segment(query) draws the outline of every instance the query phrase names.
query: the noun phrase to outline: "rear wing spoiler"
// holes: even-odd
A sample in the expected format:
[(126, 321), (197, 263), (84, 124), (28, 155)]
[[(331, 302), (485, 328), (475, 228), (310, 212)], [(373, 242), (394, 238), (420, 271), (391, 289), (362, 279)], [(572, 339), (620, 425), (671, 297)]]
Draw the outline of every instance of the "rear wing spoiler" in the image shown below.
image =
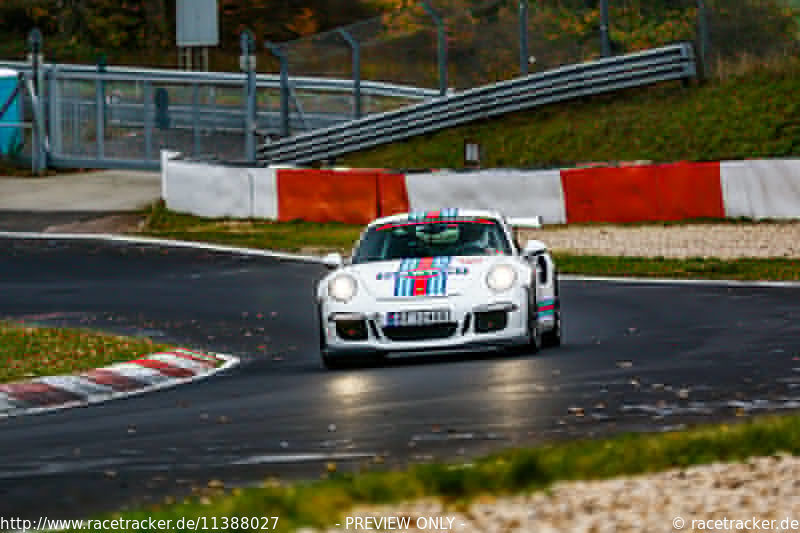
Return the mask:
[(532, 217), (517, 217), (509, 218), (508, 221), (509, 225), (514, 229), (542, 229), (542, 221), (540, 216), (534, 216)]

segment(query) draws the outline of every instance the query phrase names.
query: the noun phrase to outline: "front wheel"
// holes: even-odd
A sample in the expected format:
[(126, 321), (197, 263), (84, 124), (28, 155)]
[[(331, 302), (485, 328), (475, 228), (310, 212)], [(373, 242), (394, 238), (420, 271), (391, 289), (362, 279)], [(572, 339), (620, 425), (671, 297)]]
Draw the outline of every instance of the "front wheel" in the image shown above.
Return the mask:
[(561, 312), (556, 309), (555, 316), (554, 328), (546, 332), (542, 336), (542, 342), (544, 347), (557, 347), (561, 345), (562, 341)]
[(321, 359), (323, 368), (330, 370), (336, 370), (352, 368), (377, 367), (383, 365), (386, 359), (385, 354), (381, 352), (369, 353), (351, 353), (349, 352), (332, 355), (325, 351), (321, 351)]
[(557, 274), (554, 274), (554, 298), (555, 302), (554, 323), (554, 328), (543, 334), (543, 345), (546, 347), (559, 347), (562, 343), (562, 321), (560, 305), (560, 287)]
[(318, 311), (319, 321), (319, 349), (323, 368), (330, 370), (342, 369), (344, 366), (342, 358), (333, 357), (328, 353), (327, 346), (326, 336), (324, 328), (324, 321), (320, 307)]
[[(529, 335), (528, 350), (531, 353), (536, 353), (541, 350), (543, 341), (541, 327), (538, 320), (538, 313), (534, 311), (532, 314), (529, 309), (528, 324), (528, 337)], [(536, 303), (534, 302), (530, 309), (537, 310)]]
[(337, 370), (342, 369), (346, 367), (346, 360), (341, 357), (333, 357), (329, 355), (323, 351), (321, 355), (322, 366), (327, 370)]

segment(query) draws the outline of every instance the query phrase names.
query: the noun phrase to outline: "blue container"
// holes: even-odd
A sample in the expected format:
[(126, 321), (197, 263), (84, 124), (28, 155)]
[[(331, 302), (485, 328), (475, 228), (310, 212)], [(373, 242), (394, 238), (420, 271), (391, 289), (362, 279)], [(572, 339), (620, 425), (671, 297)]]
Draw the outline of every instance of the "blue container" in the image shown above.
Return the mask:
[[(12, 127), (0, 126), (0, 156), (5, 156), (16, 153), (21, 143), (22, 137), (22, 129), (18, 127)], [(2, 110), (8, 100), (17, 87), (18, 81), (18, 74), (16, 71), (7, 69), (0, 69), (0, 110)], [(18, 94), (7, 110), (0, 118), (0, 124), (20, 124), (22, 121), (20, 99)]]

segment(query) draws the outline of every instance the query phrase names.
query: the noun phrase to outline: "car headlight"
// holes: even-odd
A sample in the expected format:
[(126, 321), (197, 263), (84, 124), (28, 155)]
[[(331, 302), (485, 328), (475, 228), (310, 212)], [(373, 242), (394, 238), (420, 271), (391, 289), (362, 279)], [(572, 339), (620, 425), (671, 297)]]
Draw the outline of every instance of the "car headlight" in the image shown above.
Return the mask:
[(488, 287), (495, 292), (504, 292), (511, 288), (515, 283), (517, 275), (515, 270), (512, 266), (505, 264), (501, 264), (493, 267), (488, 273), (486, 281)]
[(345, 274), (341, 274), (332, 279), (328, 284), (328, 293), (330, 297), (340, 302), (345, 303), (352, 299), (355, 295), (357, 291), (357, 285), (356, 281), (352, 276)]

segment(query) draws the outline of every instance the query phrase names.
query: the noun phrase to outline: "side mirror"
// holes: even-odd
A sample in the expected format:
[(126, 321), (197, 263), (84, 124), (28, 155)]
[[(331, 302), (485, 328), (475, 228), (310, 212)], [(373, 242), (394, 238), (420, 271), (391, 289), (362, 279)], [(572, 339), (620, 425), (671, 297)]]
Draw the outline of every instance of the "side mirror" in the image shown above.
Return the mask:
[(330, 253), (323, 257), (322, 262), (324, 265), (331, 269), (335, 269), (340, 268), (343, 264), (343, 257), (338, 253)]
[(543, 242), (536, 240), (527, 241), (523, 250), (523, 256), (528, 257), (533, 257), (537, 255), (541, 254), (547, 251), (547, 246)]

